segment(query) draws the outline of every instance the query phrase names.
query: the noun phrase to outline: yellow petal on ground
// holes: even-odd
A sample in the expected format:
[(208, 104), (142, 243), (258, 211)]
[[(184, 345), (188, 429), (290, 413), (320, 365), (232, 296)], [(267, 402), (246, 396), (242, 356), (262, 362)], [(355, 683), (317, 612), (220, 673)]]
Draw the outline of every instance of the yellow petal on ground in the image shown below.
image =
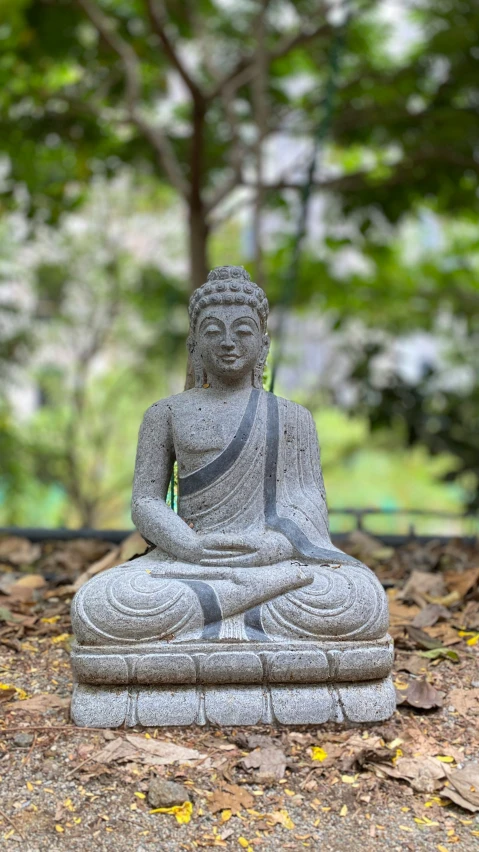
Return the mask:
[(59, 621), (61, 617), (60, 615), (56, 615), (48, 618), (42, 618), (40, 619), (41, 623), (50, 624), (54, 624)]
[(467, 638), (466, 644), (469, 646), (475, 646), (479, 641), (479, 633), (476, 633), (475, 635), (468, 639)]
[(150, 810), (150, 814), (159, 813), (168, 813), (174, 815), (178, 823), (182, 824), (186, 824), (190, 822), (193, 810), (193, 806), (191, 802), (185, 802), (181, 805), (177, 805), (167, 808), (159, 808)]
[(276, 822), (280, 823), (283, 827), (290, 830), (294, 829), (295, 825), (288, 813), (284, 808), (272, 814)]
[(141, 799), (145, 799), (146, 797), (144, 793), (137, 791), (135, 791), (134, 794), (137, 798)]
[(241, 847), (247, 850), (252, 852), (252, 848), (249, 843), (249, 842), (245, 837), (241, 836), (237, 839)]
[(226, 809), (221, 812), (221, 820), (223, 823), (229, 821), (232, 815), (232, 811), (228, 809)]
[(59, 833), (63, 833), (65, 829), (60, 825), (58, 824), (55, 825), (55, 830)]
[(311, 755), (313, 760), (318, 761), (323, 761), (327, 758), (328, 754), (324, 749), (318, 746), (313, 746), (311, 749)]
[(440, 844), (435, 848), (439, 851), (437, 852), (449, 852), (449, 851), (444, 845)]
[(348, 808), (346, 804), (344, 804), (341, 809), (340, 812), (340, 816), (342, 817), (346, 816), (348, 812)]
[(64, 633), (52, 638), (51, 641), (54, 644), (58, 644), (65, 641), (69, 640), (72, 638), (70, 634), (66, 633)]
[(436, 759), (444, 763), (451, 763), (455, 762), (455, 760), (452, 756), (444, 755), (436, 755)]
[(17, 697), (21, 700), (27, 699), (28, 695), (24, 690), (18, 687), (4, 683), (0, 683), (0, 689), (6, 691), (14, 690)]
[(31, 792), (35, 789), (34, 788), (33, 784), (29, 781), (27, 781), (26, 784), (27, 789)]

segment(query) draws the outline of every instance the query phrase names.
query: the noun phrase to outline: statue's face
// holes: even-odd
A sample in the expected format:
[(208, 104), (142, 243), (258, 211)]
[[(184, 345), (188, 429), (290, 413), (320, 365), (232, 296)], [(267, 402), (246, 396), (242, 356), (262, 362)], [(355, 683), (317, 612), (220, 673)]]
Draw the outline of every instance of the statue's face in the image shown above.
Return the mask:
[(256, 311), (245, 305), (213, 305), (205, 308), (199, 315), (196, 330), (196, 343), (207, 375), (213, 375), (224, 380), (229, 378), (233, 381), (245, 376), (254, 369), (261, 356), (263, 344), (263, 336)]

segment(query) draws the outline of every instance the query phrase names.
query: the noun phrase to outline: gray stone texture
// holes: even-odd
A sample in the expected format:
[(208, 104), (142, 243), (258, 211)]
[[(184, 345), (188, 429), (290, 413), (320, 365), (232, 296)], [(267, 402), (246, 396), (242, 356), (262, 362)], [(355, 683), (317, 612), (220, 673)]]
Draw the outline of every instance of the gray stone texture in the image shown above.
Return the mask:
[[(72, 704), (73, 721), (82, 726), (187, 725), (319, 724), (328, 721), (375, 722), (389, 717), (396, 707), (391, 679), (392, 643), (387, 633), (388, 613), (385, 592), (372, 571), (331, 543), (317, 437), (312, 416), (305, 408), (262, 390), (262, 375), (269, 344), (266, 329), (268, 309), (266, 297), (241, 267), (219, 267), (210, 273), (207, 283), (193, 294), (190, 304), (189, 350), (195, 387), (153, 405), (146, 413), (140, 430), (133, 491), (132, 517), (140, 533), (155, 546), (149, 554), (95, 576), (79, 590), (72, 603), (72, 620), (76, 641), (71, 657), (76, 681)], [(179, 502), (177, 515), (165, 501), (174, 460), (178, 464)]]

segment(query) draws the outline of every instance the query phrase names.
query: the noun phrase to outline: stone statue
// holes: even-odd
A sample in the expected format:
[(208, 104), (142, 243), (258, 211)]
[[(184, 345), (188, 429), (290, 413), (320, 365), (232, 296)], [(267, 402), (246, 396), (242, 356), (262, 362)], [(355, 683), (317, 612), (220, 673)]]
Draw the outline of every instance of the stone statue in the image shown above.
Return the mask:
[[(133, 491), (132, 516), (137, 529), (154, 546), (148, 554), (93, 577), (77, 593), (72, 604), (72, 623), (77, 642), (71, 654), (76, 682), (72, 705), (73, 720), (83, 726), (222, 724), (245, 725), (260, 723), (316, 724), (328, 721), (378, 721), (389, 717), (396, 706), (391, 678), (392, 644), (387, 632), (388, 610), (384, 590), (371, 570), (334, 546), (329, 538), (327, 509), (314, 421), (308, 409), (264, 391), (261, 383), (269, 344), (266, 328), (269, 305), (265, 295), (242, 267), (224, 266), (210, 272), (207, 282), (192, 295), (189, 306), (190, 330), (188, 345), (196, 386), (154, 404), (146, 413), (140, 430)], [(175, 459), (178, 466), (179, 496), (178, 515), (166, 504), (166, 497)]]

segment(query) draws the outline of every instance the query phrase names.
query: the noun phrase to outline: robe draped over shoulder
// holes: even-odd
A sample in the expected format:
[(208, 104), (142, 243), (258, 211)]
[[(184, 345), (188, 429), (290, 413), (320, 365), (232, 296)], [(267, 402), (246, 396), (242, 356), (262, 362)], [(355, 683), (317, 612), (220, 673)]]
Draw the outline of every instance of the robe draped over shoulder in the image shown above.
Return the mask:
[(200, 533), (224, 531), (230, 534), (253, 531), (259, 535), (268, 528), (282, 533), (293, 545), (299, 557), (315, 563), (357, 562), (333, 546), (330, 539), (324, 486), (320, 464), (319, 448), (313, 418), (308, 410), (290, 401), (253, 389), (243, 417), (233, 440), (223, 452), (208, 465), (179, 480), (179, 514)]
[(142, 642), (167, 638), (171, 641), (238, 639), (254, 641), (286, 641), (290, 639), (375, 639), (384, 636), (388, 625), (387, 600), (379, 582), (371, 570), (331, 544), (317, 436), (313, 418), (307, 409), (263, 391), (253, 389), (237, 431), (229, 445), (210, 463), (179, 479), (179, 515), (200, 534), (228, 533), (228, 543), (247, 534), (260, 541), (268, 530), (279, 532), (294, 546), (295, 558), (249, 568), (211, 568), (183, 563), (166, 555), (159, 547), (145, 556), (93, 578), (76, 596), (72, 612), (75, 633), (81, 642), (101, 644), (123, 641)]

